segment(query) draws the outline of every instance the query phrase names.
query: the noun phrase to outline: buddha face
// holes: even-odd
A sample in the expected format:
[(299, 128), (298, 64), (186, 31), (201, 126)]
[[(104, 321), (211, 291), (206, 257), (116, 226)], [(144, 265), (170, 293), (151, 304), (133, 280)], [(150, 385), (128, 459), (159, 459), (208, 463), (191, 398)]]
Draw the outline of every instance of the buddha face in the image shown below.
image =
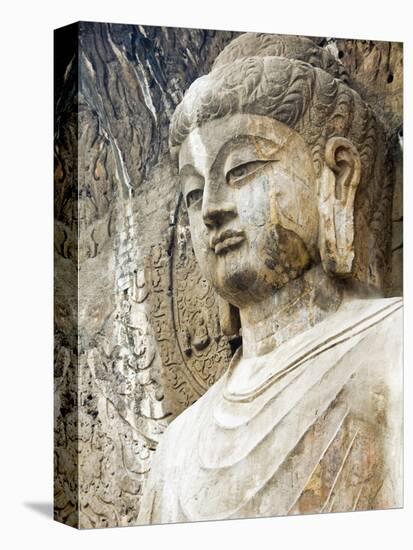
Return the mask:
[(316, 177), (310, 151), (302, 137), (285, 125), (265, 116), (238, 114), (208, 122), (191, 132), (181, 146), (179, 154), (179, 171), (184, 199), (188, 210), (192, 240), (196, 257), (202, 272), (222, 297), (240, 308), (251, 301), (259, 301), (299, 276), (308, 268), (315, 257), (318, 223)]

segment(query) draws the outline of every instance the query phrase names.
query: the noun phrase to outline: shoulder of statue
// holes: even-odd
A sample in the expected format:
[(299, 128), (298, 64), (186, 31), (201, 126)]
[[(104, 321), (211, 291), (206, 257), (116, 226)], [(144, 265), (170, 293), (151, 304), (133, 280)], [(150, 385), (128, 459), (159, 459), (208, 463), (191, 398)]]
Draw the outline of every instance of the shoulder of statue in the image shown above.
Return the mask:
[(177, 438), (181, 432), (191, 428), (201, 417), (206, 409), (209, 409), (210, 405), (216, 394), (220, 392), (225, 374), (214, 384), (195, 402), (178, 415), (169, 425), (162, 437), (160, 445), (166, 441), (176, 442)]
[(341, 311), (343, 314), (345, 310), (349, 319), (354, 315), (354, 318), (363, 319), (373, 318), (377, 322), (383, 321), (390, 316), (393, 317), (398, 315), (402, 315), (403, 307), (403, 297), (396, 297), (384, 298), (376, 297), (378, 298), (360, 299), (350, 300), (345, 305)]
[[(403, 300), (400, 296), (390, 298), (376, 298), (361, 300), (356, 300), (348, 305), (347, 314), (348, 321), (353, 327), (351, 330), (357, 334), (359, 327), (372, 329), (376, 335), (383, 339), (382, 342), (391, 339), (399, 341), (403, 334), (402, 328), (403, 320)], [(361, 340), (360, 345), (364, 345)]]

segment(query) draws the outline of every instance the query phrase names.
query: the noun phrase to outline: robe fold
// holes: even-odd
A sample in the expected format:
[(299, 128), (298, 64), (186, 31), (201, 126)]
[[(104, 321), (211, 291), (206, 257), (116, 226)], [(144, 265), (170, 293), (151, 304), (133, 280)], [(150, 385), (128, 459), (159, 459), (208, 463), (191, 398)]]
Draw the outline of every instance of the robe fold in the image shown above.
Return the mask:
[(308, 513), (394, 508), (402, 506), (402, 299), (353, 300), (344, 304), (324, 321), (287, 341), (266, 356), (257, 369), (245, 378), (235, 376), (241, 366), (242, 348), (235, 354), (227, 371), (217, 383), (170, 424), (156, 450), (141, 505), (138, 523), (149, 524), (271, 516)]

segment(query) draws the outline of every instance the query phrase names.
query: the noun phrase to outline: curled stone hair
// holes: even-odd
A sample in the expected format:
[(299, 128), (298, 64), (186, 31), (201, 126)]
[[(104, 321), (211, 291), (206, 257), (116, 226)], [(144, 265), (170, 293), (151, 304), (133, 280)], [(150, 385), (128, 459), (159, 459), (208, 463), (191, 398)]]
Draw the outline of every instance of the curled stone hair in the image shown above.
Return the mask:
[(357, 147), (361, 161), (361, 179), (356, 198), (355, 211), (355, 258), (353, 266), (353, 277), (375, 287), (383, 287), (383, 277), (388, 270), (391, 201), (392, 189), (390, 181), (384, 132), (373, 111), (349, 85), (347, 75), (341, 63), (331, 54), (308, 39), (301, 37), (246, 33), (231, 42), (217, 58), (210, 73), (197, 79), (189, 88), (173, 116), (170, 131), (170, 145), (172, 152), (178, 148), (192, 130), (211, 120), (238, 113), (261, 115), (273, 118), (301, 134), (311, 151), (316, 173), (320, 175), (324, 162), (325, 144), (329, 138), (341, 136), (348, 139)]

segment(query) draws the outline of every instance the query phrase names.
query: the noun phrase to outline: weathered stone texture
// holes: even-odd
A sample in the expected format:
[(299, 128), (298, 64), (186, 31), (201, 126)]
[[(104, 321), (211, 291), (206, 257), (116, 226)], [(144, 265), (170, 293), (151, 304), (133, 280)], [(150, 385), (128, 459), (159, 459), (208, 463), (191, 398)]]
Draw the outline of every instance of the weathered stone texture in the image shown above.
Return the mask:
[(403, 283), (402, 229), (403, 225), (403, 162), (402, 158), (403, 142), (403, 44), (395, 42), (386, 42), (363, 40), (333, 39), (326, 39), (320, 38), (319, 43), (332, 50), (347, 70), (353, 86), (360, 94), (373, 108), (378, 115), (386, 130), (391, 148), (391, 154), (393, 177), (393, 232), (397, 237), (393, 237), (392, 248), (392, 272), (388, 282), (388, 295), (402, 295)]
[[(224, 335), (219, 319), (217, 298), (195, 263), (186, 215), (179, 193), (176, 171), (168, 150), (169, 121), (191, 82), (209, 71), (219, 52), (240, 33), (108, 24), (82, 23), (72, 29), (73, 50), (59, 57), (56, 69), (55, 194), (55, 315), (56, 466), (55, 473), (55, 519), (81, 528), (136, 524), (143, 485), (157, 444), (169, 422), (196, 400), (220, 377), (238, 343)], [(364, 97), (377, 107), (393, 143), (394, 179), (393, 238), (393, 270), (390, 294), (401, 293), (402, 201), (402, 178), (400, 144), (402, 117), (402, 48), (397, 44), (359, 41), (319, 39), (322, 46), (335, 53)]]
[[(220, 331), (212, 290), (202, 281), (188, 246), (185, 222), (180, 211), (176, 177), (168, 155), (169, 119), (191, 81), (209, 69), (214, 59), (235, 33), (116, 25), (79, 23), (79, 58), (76, 54), (76, 30), (71, 37), (74, 52), (59, 61), (56, 70), (55, 200), (56, 298), (56, 435), (55, 518), (80, 527), (127, 525), (136, 521), (142, 485), (155, 447), (168, 421), (200, 396), (219, 376), (229, 357), (229, 344)], [(199, 300), (211, 308), (206, 318), (199, 306)], [(77, 311), (77, 274), (79, 278), (79, 299)]]
[(391, 144), (393, 165), (394, 190), (393, 199), (393, 211), (392, 274), (390, 283), (389, 294), (396, 295), (401, 295), (403, 286), (402, 241), (403, 201), (402, 195), (403, 177), (402, 170), (403, 118), (403, 43), (369, 41), (365, 40), (349, 40), (337, 39), (338, 56), (350, 74), (355, 87), (379, 115), (385, 126)]

